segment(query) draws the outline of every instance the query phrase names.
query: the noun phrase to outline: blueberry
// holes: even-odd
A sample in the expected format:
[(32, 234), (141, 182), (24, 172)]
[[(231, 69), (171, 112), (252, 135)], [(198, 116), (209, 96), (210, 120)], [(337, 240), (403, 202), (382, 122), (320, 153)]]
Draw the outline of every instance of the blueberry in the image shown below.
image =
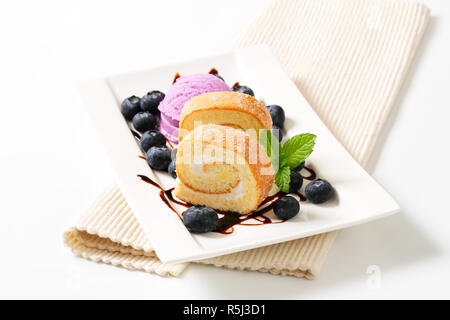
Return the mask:
[(216, 229), (219, 218), (215, 210), (211, 208), (204, 206), (196, 205), (186, 210), (183, 214), (183, 222), (186, 227), (190, 232), (197, 233), (203, 233), (212, 231)]
[(301, 187), (303, 183), (303, 179), (301, 175), (297, 171), (291, 170), (290, 177), (290, 182), (289, 191), (290, 193), (294, 193), (298, 191)]
[(159, 104), (164, 98), (165, 94), (160, 91), (155, 90), (149, 92), (145, 95), (142, 98), (140, 102), (140, 106), (143, 111), (148, 111), (153, 113), (157, 113)]
[(152, 147), (147, 151), (146, 156), (147, 161), (151, 168), (159, 170), (167, 170), (168, 167), (171, 161), (170, 152), (170, 150), (166, 147)]
[(134, 116), (139, 112), (141, 111), (140, 106), (140, 98), (133, 95), (133, 96), (129, 97), (124, 100), (123, 101), (121, 105), (121, 112), (125, 118), (126, 120), (131, 121)]
[(283, 109), (278, 105), (268, 105), (270, 106), (266, 106), (266, 107), (268, 110), (272, 119), (273, 124), (280, 128), (282, 128), (284, 127), (285, 117), (285, 113)]
[(254, 93), (252, 89), (247, 86), (237, 85), (233, 87), (233, 91), (247, 94), (253, 96), (254, 96)]
[(163, 134), (156, 130), (149, 130), (144, 133), (141, 138), (140, 143), (142, 148), (146, 153), (151, 147), (156, 146), (165, 146), (166, 142), (166, 139)]
[(132, 119), (132, 123), (134, 128), (141, 133), (146, 131), (155, 129), (156, 125), (156, 119), (154, 115), (149, 112), (138, 112)]
[(280, 198), (274, 203), (274, 207), (273, 209), (276, 216), (283, 220), (287, 220), (292, 218), (297, 215), (300, 209), (300, 205), (298, 200), (291, 196), (284, 196)]
[(303, 162), (299, 164), (296, 168), (292, 169), (294, 170), (298, 172), (299, 172), (303, 169), (305, 165), (305, 161), (303, 161)]
[(307, 185), (305, 189), (306, 197), (313, 203), (318, 204), (323, 203), (331, 199), (334, 194), (334, 190), (330, 183), (328, 181), (320, 179), (316, 179), (318, 180), (313, 181)]
[(272, 131), (272, 132), (277, 139), (281, 142), (283, 138), (283, 134), (281, 130), (278, 126), (274, 125), (273, 124)]
[(168, 172), (172, 177), (172, 178), (176, 179), (177, 178), (176, 167), (176, 161), (174, 160), (172, 160), (169, 165), (168, 168)]
[(173, 161), (176, 160), (177, 150), (177, 148), (175, 148), (171, 150), (171, 158)]

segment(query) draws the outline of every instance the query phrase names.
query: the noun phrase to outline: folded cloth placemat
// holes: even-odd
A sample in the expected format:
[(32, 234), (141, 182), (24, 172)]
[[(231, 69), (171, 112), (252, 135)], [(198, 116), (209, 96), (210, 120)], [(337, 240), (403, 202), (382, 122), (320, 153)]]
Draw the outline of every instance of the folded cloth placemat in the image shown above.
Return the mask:
[[(236, 47), (264, 44), (269, 45), (291, 78), (323, 121), (352, 155), (362, 166), (366, 165), (383, 126), (389, 114), (427, 24), (429, 16), (429, 9), (420, 3), (396, 0), (273, 0), (258, 19), (250, 25), (237, 42)], [(146, 236), (136, 220), (118, 186), (114, 183), (106, 190), (64, 235), (65, 244), (77, 255), (92, 260), (163, 275), (179, 276), (189, 263), (165, 264), (160, 262)], [(196, 262), (234, 269), (251, 270), (302, 277), (313, 278), (319, 274), (337, 232), (331, 232), (301, 239), (213, 258)]]

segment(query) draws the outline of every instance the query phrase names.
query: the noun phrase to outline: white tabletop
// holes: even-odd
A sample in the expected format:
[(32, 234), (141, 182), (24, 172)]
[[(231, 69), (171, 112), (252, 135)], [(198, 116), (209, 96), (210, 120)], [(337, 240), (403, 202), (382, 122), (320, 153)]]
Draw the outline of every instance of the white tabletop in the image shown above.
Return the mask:
[(113, 179), (111, 168), (86, 114), (82, 108), (74, 85), (78, 80), (166, 64), (229, 50), (238, 34), (258, 13), (267, 1), (246, 1), (232, 0), (221, 2), (205, 1), (42, 1), (1, 2), (0, 7), (0, 86), (2, 109), (0, 120), (0, 197), (2, 213), (0, 223), (0, 298), (186, 298), (221, 299), (242, 298), (263, 299), (365, 298), (450, 298), (450, 211), (445, 201), (450, 191), (450, 156), (448, 139), (450, 135), (450, 103), (449, 94), (450, 72), (450, 2), (439, 0), (423, 1), (431, 8), (432, 16), (426, 35), (412, 66), (384, 135), (377, 147), (370, 169), (375, 179), (391, 193), (401, 206), (401, 213), (381, 220), (340, 231), (320, 277), (313, 281), (254, 272), (237, 271), (192, 264), (180, 278), (164, 278), (154, 275), (91, 262), (75, 257), (63, 246), (62, 233), (70, 224)]

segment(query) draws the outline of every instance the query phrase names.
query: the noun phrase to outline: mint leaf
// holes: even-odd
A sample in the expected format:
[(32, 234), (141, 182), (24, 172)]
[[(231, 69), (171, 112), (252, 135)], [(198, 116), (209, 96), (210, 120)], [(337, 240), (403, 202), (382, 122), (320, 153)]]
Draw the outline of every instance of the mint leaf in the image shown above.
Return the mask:
[(278, 172), (279, 166), (281, 165), (279, 164), (283, 162), (283, 159), (280, 159), (280, 151), (282, 148), (278, 140), (273, 134), (270, 130), (264, 129), (260, 131), (260, 137), (259, 141), (261, 145), (265, 148), (266, 152), (269, 157), (275, 172)]
[(289, 166), (285, 165), (280, 168), (277, 173), (275, 177), (275, 182), (282, 192), (289, 193), (290, 178), (290, 174), (291, 170), (290, 170)]
[(315, 143), (316, 135), (307, 133), (297, 135), (291, 138), (282, 146), (270, 130), (263, 129), (260, 133), (260, 144), (265, 148), (266, 152), (269, 157), (276, 174), (275, 177), (275, 184), (279, 187), (282, 192), (289, 193), (290, 177), (291, 169), (295, 168), (309, 156), (313, 150)]
[(281, 157), (285, 158), (286, 164), (292, 169), (296, 167), (308, 157), (311, 153), (315, 144), (316, 135), (309, 133), (305, 133), (294, 136), (284, 143), (281, 153)]

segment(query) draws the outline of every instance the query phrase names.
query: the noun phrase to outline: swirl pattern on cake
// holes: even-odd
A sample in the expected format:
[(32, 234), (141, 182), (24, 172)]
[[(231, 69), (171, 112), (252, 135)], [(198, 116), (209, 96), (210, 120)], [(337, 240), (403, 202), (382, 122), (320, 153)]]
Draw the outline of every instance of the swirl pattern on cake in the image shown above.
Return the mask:
[(270, 160), (265, 151), (254, 137), (241, 130), (214, 124), (208, 124), (196, 128), (184, 137), (179, 146), (176, 159), (176, 169), (178, 176), (174, 192), (177, 197), (189, 203), (204, 205), (223, 211), (232, 211), (246, 214), (256, 209), (269, 192), (274, 182), (274, 172)]
[(201, 124), (214, 124), (223, 125), (247, 131), (251, 129), (257, 133), (260, 129), (266, 129), (270, 130), (272, 127), (272, 120), (268, 111), (264, 104), (252, 96), (246, 94), (235, 92), (209, 92), (194, 97), (187, 101), (181, 111), (179, 138), (180, 141), (193, 130), (196, 125)]

